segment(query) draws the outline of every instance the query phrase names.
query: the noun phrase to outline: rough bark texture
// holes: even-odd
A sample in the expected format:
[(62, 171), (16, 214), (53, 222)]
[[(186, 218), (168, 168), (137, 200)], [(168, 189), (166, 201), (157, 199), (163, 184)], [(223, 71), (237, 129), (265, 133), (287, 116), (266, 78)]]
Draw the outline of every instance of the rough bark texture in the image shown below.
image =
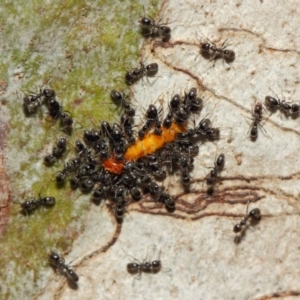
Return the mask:
[[(167, 110), (168, 102), (175, 93), (187, 91), (192, 87), (197, 87), (204, 100), (204, 108), (196, 119), (196, 123), (206, 116), (213, 120), (213, 125), (220, 128), (221, 136), (219, 141), (199, 143), (200, 148), (192, 174), (193, 182), (189, 191), (183, 191), (179, 177), (175, 173), (162, 183), (176, 199), (176, 212), (168, 213), (163, 206), (146, 195), (142, 201), (130, 206), (123, 222), (119, 225), (105, 205), (99, 207), (89, 206), (76, 231), (78, 235), (66, 257), (80, 277), (77, 287), (71, 286), (63, 276), (55, 276), (50, 268), (44, 268), (36, 283), (36, 299), (273, 299), (292, 299), (300, 296), (300, 279), (299, 240), (300, 228), (299, 205), (299, 140), (300, 132), (299, 117), (286, 116), (280, 111), (271, 114), (267, 109), (263, 110), (264, 118), (255, 141), (250, 140), (248, 131), (251, 124), (253, 106), (258, 100), (263, 102), (266, 95), (275, 96), (271, 89), (287, 101), (299, 103), (300, 92), (299, 41), (300, 31), (299, 24), (300, 12), (297, 0), (279, 4), (274, 1), (202, 1), (163, 1), (156, 21), (160, 18), (172, 28), (172, 36), (168, 43), (145, 40), (142, 49), (142, 60), (159, 63), (159, 73), (157, 77), (139, 81), (132, 90), (139, 115), (143, 115), (149, 103), (160, 103)], [(211, 62), (199, 54), (199, 43), (209, 40), (220, 46), (228, 39), (228, 48), (235, 51), (236, 59), (228, 65), (221, 59)], [(139, 278), (126, 273), (126, 265), (135, 258), (140, 261), (157, 258), (161, 249), (160, 258), (164, 267), (159, 274), (144, 274)], [(221, 179), (212, 195), (207, 195), (205, 179), (219, 153), (225, 153), (225, 168), (221, 173)], [(232, 227), (244, 218), (247, 209), (259, 208), (262, 215), (260, 222), (254, 225), (249, 223), (238, 244)], [(130, 20), (136, 25), (138, 20)], [(80, 198), (75, 201), (85, 201)]]

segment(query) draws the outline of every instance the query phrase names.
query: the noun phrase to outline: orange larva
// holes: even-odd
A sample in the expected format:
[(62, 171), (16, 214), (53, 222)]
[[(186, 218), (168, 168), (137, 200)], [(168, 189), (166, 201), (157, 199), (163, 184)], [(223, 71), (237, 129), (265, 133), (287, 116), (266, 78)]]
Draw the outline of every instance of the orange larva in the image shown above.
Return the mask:
[(124, 155), (124, 161), (116, 161), (114, 157), (110, 157), (102, 163), (103, 167), (110, 172), (116, 174), (121, 174), (124, 166), (124, 162), (129, 161), (135, 161), (160, 149), (167, 143), (171, 142), (175, 140), (177, 134), (186, 131), (186, 124), (182, 125), (178, 125), (174, 121), (169, 128), (162, 127), (162, 135), (156, 135), (152, 132), (145, 135), (143, 139), (138, 141), (127, 149)]

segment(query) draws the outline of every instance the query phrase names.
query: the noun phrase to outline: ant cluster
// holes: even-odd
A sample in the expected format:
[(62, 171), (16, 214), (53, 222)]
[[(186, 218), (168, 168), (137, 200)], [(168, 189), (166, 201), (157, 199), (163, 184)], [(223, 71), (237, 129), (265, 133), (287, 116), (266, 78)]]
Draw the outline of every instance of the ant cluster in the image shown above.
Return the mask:
[(73, 122), (72, 118), (67, 112), (63, 111), (62, 107), (56, 99), (56, 95), (54, 90), (50, 89), (43, 89), (37, 94), (33, 93), (23, 98), (23, 107), (26, 114), (29, 115), (37, 112), (43, 103), (47, 106), (49, 115), (55, 122), (59, 119), (62, 125), (67, 131), (71, 131)]
[[(164, 204), (168, 210), (175, 210), (175, 201), (165, 190), (157, 184), (155, 180), (162, 181), (166, 177), (168, 172), (179, 172), (181, 176), (181, 181), (184, 187), (188, 187), (191, 183), (190, 172), (193, 168), (193, 157), (198, 154), (197, 138), (215, 139), (219, 138), (219, 129), (211, 127), (211, 121), (207, 118), (203, 120), (195, 128), (187, 129), (187, 122), (192, 114), (197, 114), (201, 111), (203, 103), (195, 88), (191, 88), (189, 92), (181, 96), (177, 94), (172, 97), (169, 106), (169, 111), (165, 119), (161, 119), (161, 110), (151, 103), (145, 113), (146, 121), (137, 132), (133, 131), (135, 110), (133, 109), (127, 96), (115, 90), (111, 91), (111, 98), (124, 109), (119, 122), (111, 124), (102, 120), (100, 127), (89, 130), (84, 130), (82, 140), (77, 139), (75, 143), (76, 156), (67, 161), (63, 169), (56, 174), (56, 181), (58, 185), (64, 184), (66, 179), (70, 176), (70, 185), (73, 190), (78, 188), (84, 193), (91, 193), (91, 200), (98, 204), (105, 198), (109, 200), (114, 213), (118, 221), (122, 220), (127, 207), (131, 202), (140, 200), (143, 192), (149, 192), (155, 200)], [(60, 149), (61, 137), (53, 150)], [(50, 154), (52, 156), (57, 160), (57, 155)], [(132, 196), (130, 202), (127, 196)]]

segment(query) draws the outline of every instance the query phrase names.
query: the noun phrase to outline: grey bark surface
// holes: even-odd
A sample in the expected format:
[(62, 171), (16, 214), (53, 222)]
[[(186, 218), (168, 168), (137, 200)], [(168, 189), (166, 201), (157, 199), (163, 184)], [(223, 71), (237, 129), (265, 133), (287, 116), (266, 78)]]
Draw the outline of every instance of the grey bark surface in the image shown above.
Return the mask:
[[(71, 262), (80, 278), (78, 288), (72, 289), (63, 276), (54, 276), (51, 269), (45, 274), (46, 282), (44, 288), (36, 299), (263, 299), (300, 297), (300, 247), (299, 240), (300, 228), (299, 205), (299, 141), (300, 131), (299, 118), (286, 117), (279, 111), (271, 115), (264, 109), (265, 117), (255, 142), (251, 141), (247, 132), (251, 124), (251, 112), (256, 101), (264, 101), (265, 95), (272, 95), (271, 88), (281, 97), (285, 96), (287, 101), (298, 102), (300, 95), (299, 39), (300, 33), (299, 22), (300, 14), (298, 2), (279, 3), (275, 1), (202, 1), (164, 1), (160, 14), (163, 22), (167, 22), (172, 29), (172, 36), (169, 42), (164, 44), (148, 40), (144, 42), (141, 60), (159, 63), (159, 73), (157, 77), (140, 81), (133, 89), (135, 104), (141, 117), (149, 103), (162, 104), (166, 113), (169, 101), (174, 93), (187, 91), (192, 87), (197, 87), (204, 100), (204, 108), (196, 119), (196, 124), (207, 114), (213, 121), (214, 126), (220, 128), (221, 136), (220, 141), (200, 143), (200, 150), (192, 174), (193, 182), (188, 193), (182, 190), (180, 176), (172, 175), (162, 184), (176, 199), (176, 212), (167, 213), (165, 208), (146, 195), (141, 202), (130, 206), (122, 224), (117, 225), (114, 218), (105, 206), (101, 207), (92, 206), (85, 222), (83, 232), (73, 244), (73, 249), (66, 259)], [(220, 46), (226, 39), (237, 56), (229, 66), (220, 59), (213, 63), (199, 55), (199, 39), (204, 42), (206, 37)], [(149, 258), (155, 259), (161, 249), (161, 260), (164, 268), (159, 274), (144, 274), (139, 278), (127, 274), (126, 265), (133, 260), (131, 256), (142, 262), (146, 257), (147, 248)], [(243, 219), (249, 201), (249, 210), (257, 206), (262, 212), (261, 221), (255, 226), (249, 226), (238, 245), (234, 241), (233, 226)], [(219, 153), (225, 153), (226, 163), (214, 195), (208, 196), (204, 180)]]

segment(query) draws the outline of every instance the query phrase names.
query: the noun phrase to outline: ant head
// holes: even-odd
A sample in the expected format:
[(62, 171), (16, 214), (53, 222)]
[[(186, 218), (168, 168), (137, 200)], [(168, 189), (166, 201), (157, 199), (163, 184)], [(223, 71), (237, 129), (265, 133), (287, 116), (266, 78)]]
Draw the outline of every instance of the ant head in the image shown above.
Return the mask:
[(200, 48), (201, 52), (205, 53), (209, 53), (210, 47), (211, 47), (210, 43), (206, 42), (205, 43), (201, 43), (200, 46)]
[(149, 16), (145, 16), (145, 13), (143, 17), (141, 17), (141, 19), (139, 21), (140, 25), (144, 28), (142, 29), (150, 29), (155, 23), (153, 19)]
[(235, 52), (231, 50), (225, 50), (224, 49), (223, 56), (227, 63), (233, 62), (235, 58)]
[(149, 27), (155, 24), (155, 23), (152, 17), (146, 15), (145, 8), (143, 5), (143, 10), (144, 14), (139, 21), (142, 26)]

